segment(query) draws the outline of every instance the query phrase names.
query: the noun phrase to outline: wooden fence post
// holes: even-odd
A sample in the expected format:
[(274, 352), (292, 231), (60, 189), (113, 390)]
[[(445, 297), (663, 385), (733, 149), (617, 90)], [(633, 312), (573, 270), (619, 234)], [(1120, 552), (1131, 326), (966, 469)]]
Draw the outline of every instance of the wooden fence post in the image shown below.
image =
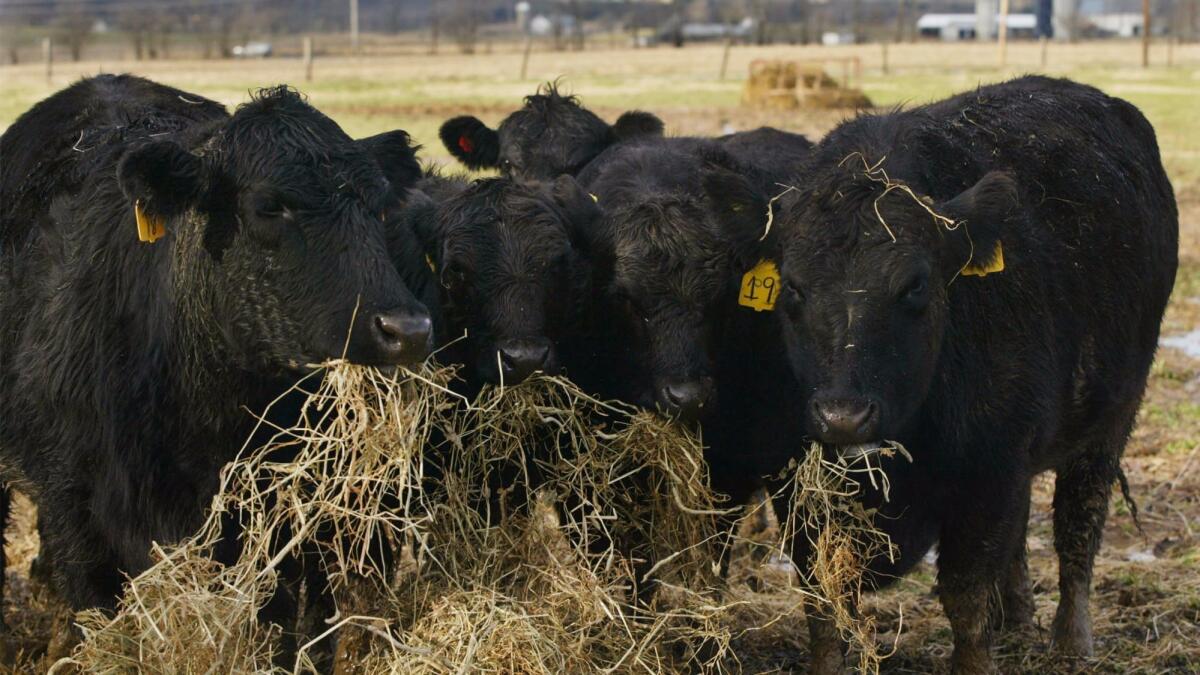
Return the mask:
[(42, 46), (43, 58), (45, 66), (45, 78), (48, 83), (52, 80), (53, 58), (53, 47), (52, 38), (46, 36), (42, 41)]
[(519, 80), (525, 80), (527, 72), (527, 68), (530, 56), (532, 45), (532, 34), (527, 38), (522, 58), (520, 74)]
[(728, 63), (733, 42), (733, 38), (731, 37), (727, 39), (723, 52), (723, 53), (720, 71), (719, 80), (724, 81), (726, 75)]
[(303, 58), (305, 74), (305, 80), (311, 83), (313, 76), (313, 40), (311, 36), (305, 36), (303, 39)]

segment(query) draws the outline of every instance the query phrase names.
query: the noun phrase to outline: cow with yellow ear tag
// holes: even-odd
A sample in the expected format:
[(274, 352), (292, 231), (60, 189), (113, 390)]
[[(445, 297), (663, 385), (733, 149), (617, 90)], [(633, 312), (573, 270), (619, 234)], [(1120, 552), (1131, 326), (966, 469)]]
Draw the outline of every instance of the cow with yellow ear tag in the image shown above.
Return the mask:
[[(419, 364), (428, 356), (433, 339), (430, 312), (405, 282), (431, 273), (419, 260), (401, 273), (390, 256), (385, 214), (398, 207), (421, 172), (407, 134), (398, 130), (356, 141), (288, 86), (263, 89), (231, 113), (215, 102), (137, 77), (104, 75), (79, 81), (32, 107), (0, 137), (0, 434), (2, 477), (26, 487), (38, 506), (44, 558), (53, 570), (55, 590), (75, 609), (114, 607), (124, 581), (148, 567), (152, 542), (172, 543), (195, 531), (217, 486), (220, 468), (244, 448), (266, 407), (310, 377), (314, 365), (333, 358), (386, 369)], [(285, 401), (271, 408), (268, 427), (290, 427), (298, 410)], [(273, 608), (286, 612), (290, 593), (282, 591)]]
[[(1054, 541), (1060, 567), (1060, 596), (1051, 634), (1054, 649), (1078, 656), (1094, 652), (1089, 607), (1091, 574), (1120, 460), (1142, 397), (1177, 264), (1178, 215), (1152, 127), (1133, 105), (1076, 82), (1028, 76), (913, 109), (859, 117), (836, 128), (816, 147), (805, 185), (785, 201), (779, 215), (782, 291), (777, 305), (793, 371), (810, 395), (794, 412), (813, 437), (848, 454), (896, 440), (909, 450), (913, 462), (885, 458), (892, 498), (870, 497), (878, 525), (900, 549), (900, 561), (877, 559), (881, 584), (905, 571), (937, 542), (939, 594), (955, 638), (950, 670), (959, 674), (993, 672), (989, 625), (1013, 626), (1032, 621), (1034, 607), (1024, 556), (1032, 477), (1055, 470)], [(832, 656), (818, 672), (841, 669), (837, 638), (825, 632), (812, 650)]]

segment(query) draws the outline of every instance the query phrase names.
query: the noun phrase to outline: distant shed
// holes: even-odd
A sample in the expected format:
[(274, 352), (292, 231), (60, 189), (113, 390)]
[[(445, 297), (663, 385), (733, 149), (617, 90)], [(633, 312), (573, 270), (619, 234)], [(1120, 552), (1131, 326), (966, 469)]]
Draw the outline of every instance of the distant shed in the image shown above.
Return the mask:
[[(977, 15), (966, 13), (929, 13), (921, 16), (916, 24), (919, 35), (923, 37), (948, 41), (971, 40), (976, 38)], [(1036, 37), (1037, 21), (1034, 14), (1017, 13), (1007, 15), (1008, 37), (1015, 39)], [(997, 14), (994, 26), (1000, 26), (1000, 18)], [(991, 39), (997, 36), (986, 36)]]

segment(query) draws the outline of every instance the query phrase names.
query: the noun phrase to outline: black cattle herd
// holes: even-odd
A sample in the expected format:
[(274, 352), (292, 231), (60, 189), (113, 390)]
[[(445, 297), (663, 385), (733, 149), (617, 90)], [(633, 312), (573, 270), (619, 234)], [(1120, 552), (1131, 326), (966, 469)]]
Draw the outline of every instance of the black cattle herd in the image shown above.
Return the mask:
[[(816, 143), (769, 127), (718, 138), (672, 137), (650, 112), (627, 112), (611, 125), (552, 87), (541, 89), (493, 130), (472, 116), (450, 119), (439, 134), (447, 149), (470, 169), (497, 169), (499, 176), (470, 180), (423, 167), (403, 130), (354, 141), (290, 87), (265, 88), (231, 113), (210, 100), (136, 77), (104, 75), (80, 81), (31, 108), (0, 137), (0, 475), (37, 502), (43, 560), (60, 595), (75, 608), (115, 606), (124, 578), (148, 567), (151, 541), (176, 541), (196, 528), (217, 486), (218, 472), (254, 431), (254, 417), (316, 363), (338, 357), (374, 366), (412, 365), (430, 355), (460, 365), (465, 387), (519, 382), (535, 372), (564, 373), (586, 390), (702, 426), (714, 488), (742, 502), (816, 439), (831, 453), (860, 454), (891, 440), (904, 444), (914, 461), (881, 459), (891, 478), (891, 497), (864, 496), (901, 555), (871, 565), (879, 585), (902, 575), (937, 545), (938, 592), (954, 634), (953, 672), (990, 672), (990, 633), (1032, 619), (1033, 603), (1024, 555), (1032, 477), (1055, 470), (1054, 541), (1060, 564), (1060, 598), (1052, 630), (1053, 645), (1068, 654), (1091, 655), (1090, 584), (1111, 490), (1147, 379), (1177, 263), (1178, 216), (1152, 127), (1133, 105), (1072, 81), (1025, 76), (915, 108), (852, 117)], [(846, 646), (818, 612), (810, 620), (812, 672), (838, 672)], [(800, 537), (791, 559), (808, 560)]]

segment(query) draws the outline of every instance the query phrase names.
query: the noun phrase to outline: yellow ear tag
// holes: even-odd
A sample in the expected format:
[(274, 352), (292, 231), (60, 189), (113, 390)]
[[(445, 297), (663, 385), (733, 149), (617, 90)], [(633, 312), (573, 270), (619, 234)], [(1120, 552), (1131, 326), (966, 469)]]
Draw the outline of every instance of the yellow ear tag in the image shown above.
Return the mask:
[(432, 258), (426, 253), (425, 260), (430, 270), (436, 274), (437, 271), (436, 266)]
[(143, 210), (139, 199), (135, 203), (135, 216), (138, 232), (139, 241), (149, 243), (153, 243), (158, 239), (165, 235), (165, 219), (158, 217), (154, 217), (148, 216)]
[(772, 261), (763, 259), (759, 261), (755, 266), (743, 275), (738, 300), (739, 305), (751, 308), (757, 311), (773, 311), (780, 290), (781, 280), (776, 264)]
[(991, 260), (987, 265), (968, 264), (961, 272), (961, 276), (976, 276), (983, 277), (989, 274), (1001, 272), (1005, 269), (1005, 263), (1003, 253), (1002, 243), (997, 240)]
[(599, 200), (597, 195), (593, 193), (588, 193), (595, 203), (598, 203)]

